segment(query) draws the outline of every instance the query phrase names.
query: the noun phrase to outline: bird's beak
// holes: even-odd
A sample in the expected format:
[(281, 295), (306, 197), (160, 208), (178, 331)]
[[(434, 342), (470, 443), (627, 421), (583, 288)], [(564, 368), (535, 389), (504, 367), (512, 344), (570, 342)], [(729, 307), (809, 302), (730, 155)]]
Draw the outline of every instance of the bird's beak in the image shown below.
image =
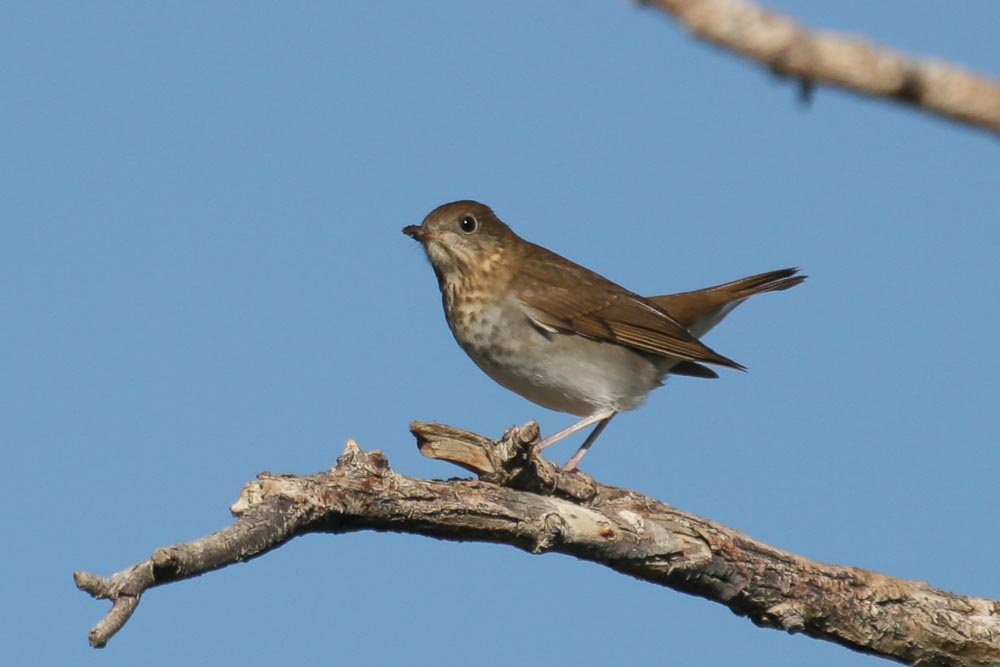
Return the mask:
[(418, 241), (423, 242), (426, 237), (425, 229), (422, 226), (412, 225), (402, 228), (403, 233)]

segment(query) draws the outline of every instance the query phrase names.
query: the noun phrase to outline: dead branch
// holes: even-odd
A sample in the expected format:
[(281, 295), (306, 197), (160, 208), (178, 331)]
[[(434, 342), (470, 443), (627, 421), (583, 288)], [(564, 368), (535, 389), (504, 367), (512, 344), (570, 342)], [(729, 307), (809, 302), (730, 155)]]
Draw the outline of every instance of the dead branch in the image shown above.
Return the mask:
[(644, 0), (645, 4), (654, 5), (672, 16), (695, 36), (763, 64), (776, 74), (798, 79), (807, 98), (815, 84), (822, 83), (865, 95), (889, 99), (965, 124), (1000, 133), (1000, 81), (961, 68), (943, 61), (911, 57), (890, 50), (856, 37), (828, 32), (809, 30), (787, 17), (764, 9), (746, 0)]
[(798, 632), (908, 664), (977, 667), (1000, 664), (1000, 602), (953, 594), (921, 582), (907, 581), (856, 568), (822, 564), (759, 542), (741, 533), (628, 490), (599, 484), (581, 472), (563, 473), (532, 449), (538, 438), (537, 424), (510, 429), (499, 442), (438, 424), (416, 423), (410, 426), (424, 455), (450, 461), (475, 472), (480, 479), (439, 481), (410, 478), (392, 471), (381, 451), (364, 452), (351, 440), (334, 468), (309, 476), (262, 474), (246, 485), (231, 510), (237, 518), (232, 525), (208, 536), (156, 550), (150, 558), (106, 578), (83, 572), (74, 573), (77, 587), (114, 604), (108, 615), (89, 632), (90, 644), (101, 648), (127, 622), (145, 590), (256, 557), (299, 535), (316, 532), (341, 533), (366, 529), (411, 533), (447, 539), (508, 544), (532, 553), (554, 551), (593, 561), (631, 576), (718, 602), (760, 626)]

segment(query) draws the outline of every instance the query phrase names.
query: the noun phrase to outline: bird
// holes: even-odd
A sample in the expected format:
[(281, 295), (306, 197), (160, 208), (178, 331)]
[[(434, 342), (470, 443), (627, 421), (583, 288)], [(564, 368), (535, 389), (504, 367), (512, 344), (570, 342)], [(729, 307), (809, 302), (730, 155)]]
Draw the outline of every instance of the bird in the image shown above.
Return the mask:
[(643, 297), (541, 246), (521, 238), (486, 205), (475, 200), (461, 200), (435, 207), (419, 225), (407, 225), (401, 231), (421, 244), (437, 278), (447, 323), (457, 343), (481, 370), (500, 385), (541, 406), (580, 417), (578, 421), (539, 442), (538, 451), (589, 426), (596, 425), (562, 470), (573, 471), (616, 414), (638, 408), (652, 390), (662, 385), (670, 374), (716, 379), (718, 375), (708, 364), (743, 371), (746, 367), (712, 349), (699, 340), (738, 305), (754, 294), (788, 289), (806, 280), (797, 268), (780, 269), (694, 291)]

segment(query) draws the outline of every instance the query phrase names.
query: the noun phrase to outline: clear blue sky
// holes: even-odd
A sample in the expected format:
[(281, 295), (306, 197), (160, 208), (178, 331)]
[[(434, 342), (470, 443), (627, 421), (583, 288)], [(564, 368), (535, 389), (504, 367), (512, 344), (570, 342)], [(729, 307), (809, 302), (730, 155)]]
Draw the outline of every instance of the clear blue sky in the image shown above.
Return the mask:
[[(549, 432), (570, 422), (492, 384), (459, 350), (446, 330), (434, 278), (419, 246), (398, 231), (444, 201), (472, 197), (490, 203), (517, 231), (642, 293), (676, 292), (793, 264), (810, 274), (804, 286), (746, 304), (706, 339), (751, 370), (710, 381), (679, 378), (610, 426), (583, 465), (601, 481), (630, 487), (817, 560), (865, 567), (971, 594), (1000, 599), (998, 508), (1000, 199), (997, 138), (890, 105), (821, 89), (810, 109), (797, 103), (795, 87), (690, 38), (659, 14), (616, 0), (580, 2), (439, 3), (13, 3), (0, 11), (0, 296), (0, 437), (6, 476), (4, 649), (9, 665), (392, 664), (612, 664), (848, 666), (887, 664), (821, 642), (756, 628), (719, 606), (557, 555), (535, 557), (504, 547), (370, 533), (302, 538), (255, 562), (149, 592), (128, 627), (102, 652), (87, 647), (86, 632), (108, 607), (73, 588), (72, 570), (111, 574), (165, 545), (203, 535), (231, 522), (227, 507), (258, 470), (311, 473), (331, 465), (348, 437), (386, 452), (393, 467), (408, 475), (449, 478), (462, 471), (420, 457), (406, 428), (410, 419), (438, 420), (489, 434), (536, 417)], [(1000, 2), (793, 2), (780, 4), (800, 19), (1000, 74)], [(576, 445), (567, 441), (552, 453), (563, 460)]]

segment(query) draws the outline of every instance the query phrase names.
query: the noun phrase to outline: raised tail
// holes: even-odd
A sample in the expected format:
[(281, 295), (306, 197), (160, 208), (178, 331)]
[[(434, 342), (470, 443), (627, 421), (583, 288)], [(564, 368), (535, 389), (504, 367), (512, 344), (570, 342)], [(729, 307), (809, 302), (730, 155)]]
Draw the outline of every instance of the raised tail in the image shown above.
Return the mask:
[[(786, 290), (804, 281), (806, 276), (798, 275), (799, 268), (787, 268), (750, 276), (730, 282), (698, 290), (646, 298), (665, 310), (698, 339), (710, 330), (737, 306), (750, 296), (765, 292)], [(715, 372), (692, 362), (687, 362), (672, 369), (672, 373), (715, 378)]]

